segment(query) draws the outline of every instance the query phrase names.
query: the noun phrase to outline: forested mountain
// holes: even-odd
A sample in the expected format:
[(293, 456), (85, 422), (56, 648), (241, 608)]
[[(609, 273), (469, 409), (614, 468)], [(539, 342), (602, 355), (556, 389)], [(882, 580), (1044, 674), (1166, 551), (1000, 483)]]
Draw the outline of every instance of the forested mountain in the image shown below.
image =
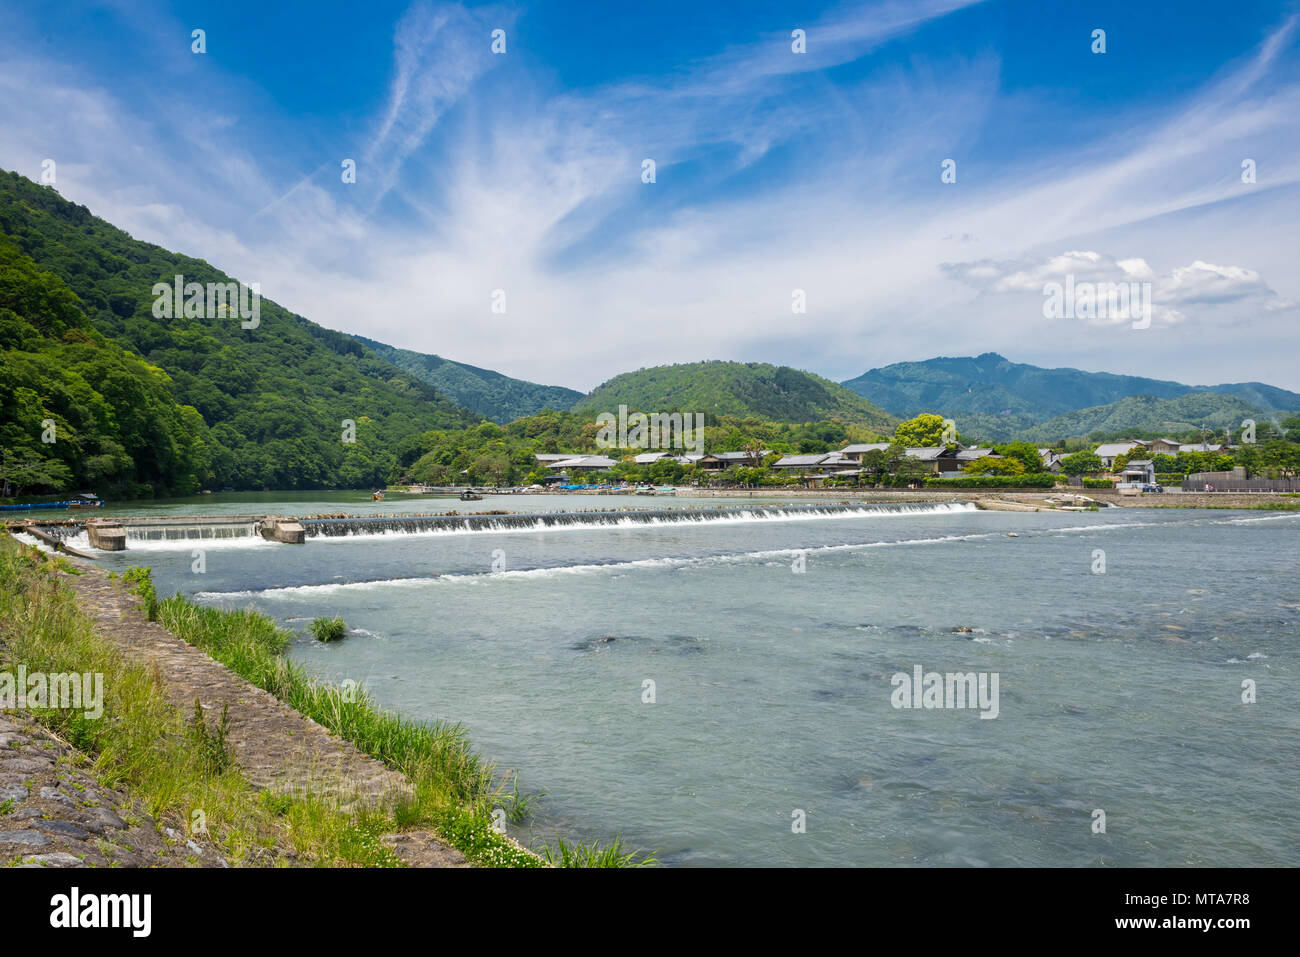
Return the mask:
[(867, 400), (832, 381), (793, 368), (760, 363), (711, 361), (653, 367), (619, 375), (605, 382), (573, 405), (574, 411), (617, 412), (619, 405), (645, 412), (698, 412), (716, 416), (755, 417), (776, 422), (795, 423), (831, 420), (858, 423), (880, 433), (891, 433), (897, 420)]
[(897, 363), (869, 371), (843, 384), (895, 415), (905, 416), (942, 408), (949, 415), (968, 413), (987, 415), (1031, 415), (1039, 422), (1068, 411), (1108, 404), (1131, 395), (1171, 398), (1193, 392), (1214, 392), (1238, 397), (1269, 412), (1300, 408), (1300, 394), (1255, 382), (1194, 387), (1173, 381), (1064, 368), (1049, 369), (1011, 361), (993, 352), (974, 357), (939, 357), (924, 361)]
[[(33, 280), (56, 298), (69, 289), (76, 297), (61, 300), (63, 332), (45, 333), (58, 348), (17, 329), (4, 345), (7, 367), (23, 366), (29, 378), (37, 367), (28, 353), (39, 353), (59, 363), (70, 336), (102, 336), (141, 358), (132, 361), (155, 373), (151, 386), (169, 392), (175, 406), (193, 406), (207, 431), (182, 408), (172, 413), (182, 425), (160, 429), (156, 441), (181, 447), (201, 436), (202, 449), (185, 460), (188, 471), (174, 474), (162, 451), (156, 463), (144, 447), (124, 452), (129, 464), (115, 451), (84, 454), (116, 456), (119, 463), (110, 474), (86, 463), (68, 465), (80, 483), (144, 482), (163, 492), (199, 487), (268, 488), (361, 487), (383, 483), (396, 462), (393, 451), (403, 437), (432, 429), (462, 427), (482, 420), (429, 385), (385, 362), (351, 337), (319, 326), (262, 298), (257, 328), (241, 328), (240, 316), (155, 318), (153, 287), (182, 275), (186, 283), (229, 283), (232, 279), (208, 263), (141, 242), (45, 187), (12, 173), (0, 173), (0, 234), (54, 279)], [(145, 430), (140, 394), (105, 392), (102, 419), (128, 430)], [(6, 420), (6, 442), (26, 447), (31, 412)], [(43, 330), (40, 296), (9, 310), (33, 329)], [(46, 375), (25, 385), (49, 411), (63, 400), (40, 390)], [(4, 273), (31, 271), (11, 254)], [(346, 420), (355, 423), (355, 442), (346, 442)], [(39, 449), (48, 457), (71, 453), (56, 447)], [(85, 317), (78, 325), (71, 310)]]
[(582, 393), (565, 387), (542, 385), (506, 376), (500, 373), (432, 355), (390, 346), (361, 336), (353, 336), (381, 358), (433, 387), (459, 404), (498, 423), (505, 423), (536, 414), (545, 409), (566, 410), (582, 397)]
[(924, 361), (898, 363), (871, 370), (842, 384), (898, 416), (911, 416), (920, 412), (941, 410), (947, 414), (970, 413), (1001, 416), (1021, 414), (1032, 416), (1040, 422), (1067, 411), (1106, 404), (1136, 394), (1167, 398), (1186, 393), (1190, 388), (1179, 383), (1069, 369), (1046, 369), (1010, 361), (994, 352), (974, 357), (940, 357)]
[(118, 346), (96, 331), (76, 295), (56, 276), (43, 272), (9, 240), (0, 236), (0, 482), (11, 492), (90, 488), (136, 491), (144, 487), (169, 492), (192, 492), (211, 468), (211, 438), (197, 410), (174, 402), (168, 375)]
[[(843, 384), (893, 414), (908, 417), (923, 412), (939, 412), (955, 419), (961, 432), (994, 441), (1065, 434), (1085, 434), (1091, 422), (1101, 429), (1143, 428), (1158, 421), (1181, 422), (1196, 408), (1205, 408), (1207, 415), (1237, 407), (1210, 399), (1203, 407), (1195, 404), (1148, 407), (1151, 400), (1210, 393), (1234, 397), (1249, 405), (1254, 413), (1286, 413), (1300, 408), (1300, 394), (1255, 382), (1194, 387), (1173, 381), (1064, 368), (1049, 369), (1011, 361), (994, 352), (974, 357), (939, 357), (924, 361), (897, 363), (869, 371)], [(1149, 401), (1120, 402), (1131, 397), (1144, 397)], [(1084, 427), (1084, 433), (1058, 430)], [(1098, 407), (1115, 405), (1104, 413), (1097, 412)], [(1065, 413), (1081, 412), (1076, 418)]]
[(1236, 397), (1204, 392), (1195, 392), (1174, 398), (1157, 398), (1149, 396), (1130, 396), (1110, 404), (1068, 412), (1025, 430), (1017, 437), (1034, 442), (1053, 442), (1062, 438), (1081, 436), (1109, 437), (1122, 435), (1141, 438), (1177, 437), (1201, 429), (1231, 429), (1234, 435), (1239, 434), (1243, 420), (1252, 419), (1261, 425), (1277, 417), (1277, 413), (1266, 411)]

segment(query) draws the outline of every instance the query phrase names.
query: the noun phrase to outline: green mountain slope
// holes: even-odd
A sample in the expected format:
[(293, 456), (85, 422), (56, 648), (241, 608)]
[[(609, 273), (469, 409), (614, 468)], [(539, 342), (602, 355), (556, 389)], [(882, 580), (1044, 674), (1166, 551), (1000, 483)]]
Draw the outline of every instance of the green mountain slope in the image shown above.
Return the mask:
[(500, 373), (432, 355), (394, 347), (360, 336), (353, 336), (382, 359), (433, 387), (459, 404), (496, 422), (505, 423), (536, 414), (544, 409), (566, 410), (582, 397), (582, 392), (558, 386), (547, 386), (509, 377)]
[(1255, 382), (1193, 387), (1172, 381), (1063, 368), (1048, 369), (1011, 361), (993, 352), (974, 357), (940, 357), (920, 362), (899, 363), (871, 370), (843, 384), (895, 415), (910, 416), (923, 411), (941, 411), (957, 420), (960, 427), (994, 438), (1006, 437), (1065, 413), (1114, 403), (1130, 395), (1167, 399), (1198, 392), (1211, 392), (1237, 397), (1265, 411), (1281, 411), (1300, 408), (1300, 394)]
[(699, 412), (714, 415), (752, 416), (777, 422), (798, 423), (834, 419), (859, 423), (881, 433), (891, 433), (896, 420), (866, 399), (831, 381), (793, 368), (760, 363), (711, 361), (654, 367), (617, 375), (574, 404), (574, 411), (617, 412), (619, 405), (645, 412)]
[[(140, 242), (46, 188), (13, 173), (0, 173), (0, 231), (43, 269), (60, 278), (77, 295), (95, 330), (167, 373), (170, 393), (177, 403), (194, 407), (208, 426), (208, 469), (196, 477), (203, 487), (268, 488), (360, 487), (383, 483), (396, 462), (392, 451), (405, 436), (431, 429), (461, 427), (481, 420), (425, 383), (378, 358), (349, 336), (318, 326), (263, 297), (258, 328), (243, 329), (237, 317), (160, 319), (153, 316), (154, 283), (171, 283), (178, 273), (188, 282), (223, 283), (232, 279), (207, 263)], [(345, 442), (345, 419), (355, 423), (355, 442)]]
[(1018, 437), (1033, 442), (1048, 442), (1065, 437), (1094, 435), (1107, 436), (1132, 433), (1133, 438), (1175, 437), (1204, 427), (1212, 429), (1228, 428), (1237, 434), (1243, 420), (1248, 418), (1264, 424), (1276, 417), (1277, 413), (1254, 406), (1237, 397), (1207, 392), (1195, 392), (1174, 398), (1157, 398), (1149, 396), (1130, 396), (1113, 403), (1069, 412), (1022, 432)]
[(104, 493), (152, 490), (183, 493), (194, 491), (210, 466), (210, 436), (197, 410), (174, 402), (166, 374), (108, 340), (94, 329), (82, 304), (61, 279), (42, 271), (9, 240), (0, 236), (0, 476), (11, 493), (97, 488)]

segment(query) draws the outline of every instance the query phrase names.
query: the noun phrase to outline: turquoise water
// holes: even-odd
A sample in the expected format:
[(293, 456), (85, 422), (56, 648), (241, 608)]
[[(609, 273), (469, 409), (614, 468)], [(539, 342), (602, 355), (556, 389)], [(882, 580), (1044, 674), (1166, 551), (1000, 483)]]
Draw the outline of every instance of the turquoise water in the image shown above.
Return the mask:
[[(346, 642), (326, 647), (302, 637), (291, 654), (322, 678), (363, 681), (382, 705), (414, 717), (460, 720), (481, 752), (518, 774), (522, 790), (546, 792), (536, 822), (516, 837), (622, 837), (673, 865), (1300, 865), (1298, 661), (1300, 514), (1115, 508), (1093, 513), (1005, 513), (935, 505), (922, 512), (868, 511), (849, 517), (752, 518), (618, 527), (356, 536), (283, 546), (248, 537), (210, 542), (139, 542), (102, 560), (109, 569), (149, 563), (164, 594), (178, 589), (215, 605), (258, 607), (299, 632), (317, 615), (341, 615), (353, 630)], [(891, 677), (923, 671), (997, 673), (998, 716), (981, 720), (978, 710), (895, 709)], [(473, 509), (688, 505), (690, 500), (515, 496), (471, 504)], [(248, 512), (361, 511), (371, 503), (333, 494), (309, 500), (248, 503)], [(470, 503), (389, 499), (373, 511), (471, 509)], [(172, 507), (234, 512), (229, 500)], [(1257, 703), (1241, 702), (1246, 679), (1256, 684)], [(1106, 833), (1093, 833), (1096, 809), (1105, 811)], [(1105, 551), (1105, 574), (1094, 574), (1096, 549)], [(806, 818), (806, 833), (791, 833), (796, 811)], [(206, 570), (190, 571), (201, 544)]]

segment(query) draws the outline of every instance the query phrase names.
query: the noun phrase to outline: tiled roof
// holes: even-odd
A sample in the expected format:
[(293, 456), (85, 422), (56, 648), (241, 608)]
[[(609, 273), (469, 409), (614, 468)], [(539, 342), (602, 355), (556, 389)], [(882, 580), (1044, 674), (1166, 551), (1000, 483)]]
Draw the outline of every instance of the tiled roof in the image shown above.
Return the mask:
[(904, 451), (907, 456), (916, 458), (925, 461), (932, 461), (940, 457), (947, 451), (946, 447), (926, 447), (922, 448), (909, 448)]
[(874, 450), (883, 451), (888, 449), (890, 443), (869, 443), (867, 444), (856, 444), (850, 445), (841, 450), (842, 454), (846, 455), (863, 453)]
[(1102, 458), (1108, 457), (1112, 458), (1119, 455), (1124, 454), (1137, 447), (1139, 443), (1133, 442), (1123, 442), (1119, 443), (1101, 444), (1096, 451), (1095, 454)]

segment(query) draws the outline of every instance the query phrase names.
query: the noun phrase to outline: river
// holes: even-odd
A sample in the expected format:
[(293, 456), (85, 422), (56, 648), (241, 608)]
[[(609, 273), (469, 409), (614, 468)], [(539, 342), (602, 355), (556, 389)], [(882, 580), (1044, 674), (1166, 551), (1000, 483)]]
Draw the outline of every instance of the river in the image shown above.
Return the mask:
[[(415, 718), (459, 720), (478, 749), (544, 799), (522, 838), (621, 836), (671, 865), (1294, 866), (1298, 865), (1300, 514), (1251, 511), (1115, 508), (1089, 513), (986, 512), (953, 503), (910, 507), (625, 524), (321, 537), (295, 547), (244, 535), (205, 540), (130, 540), (128, 552), (103, 555), (106, 568), (150, 564), (162, 595), (180, 590), (214, 606), (259, 608), (301, 635), (289, 654), (323, 679), (363, 681), (381, 705)], [(482, 503), (412, 497), (372, 504), (365, 493), (284, 493), (123, 505), (108, 514), (359, 513), (717, 506), (718, 500), (489, 495)], [(997, 676), (997, 709), (899, 708), (896, 675), (910, 675), (931, 672)], [(304, 634), (310, 619), (342, 616), (352, 631), (341, 644), (319, 645)]]

